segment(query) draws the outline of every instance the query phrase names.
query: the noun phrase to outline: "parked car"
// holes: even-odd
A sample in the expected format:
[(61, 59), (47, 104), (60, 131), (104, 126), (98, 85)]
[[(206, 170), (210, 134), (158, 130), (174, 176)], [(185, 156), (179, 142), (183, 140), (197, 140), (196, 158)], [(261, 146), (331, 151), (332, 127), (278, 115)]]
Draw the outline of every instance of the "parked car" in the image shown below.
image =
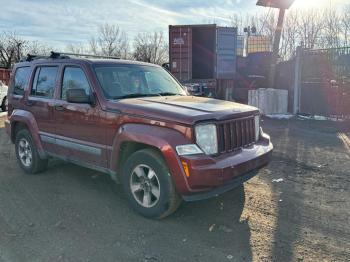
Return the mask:
[(5, 85), (1, 80), (0, 83), (0, 107), (3, 112), (6, 111), (7, 111), (8, 100), (7, 97), (8, 89), (7, 85)]
[(215, 90), (215, 88), (209, 88), (207, 84), (202, 82), (197, 82), (199, 83), (183, 83), (183, 85), (186, 89), (188, 93), (189, 94), (195, 96), (207, 97), (214, 98), (216, 97)]
[(130, 205), (143, 216), (153, 218), (162, 218), (174, 212), (179, 206), (182, 200), (193, 201), (214, 197), (233, 188), (254, 176), (257, 172), (250, 172), (267, 164), (273, 148), (268, 135), (263, 132), (259, 124), (259, 109), (250, 106), (208, 98), (188, 96), (179, 82), (160, 66), (144, 63), (111, 59), (90, 59), (65, 56), (54, 52), (49, 58), (36, 58), (31, 56), (26, 60), (15, 65), (10, 85), (8, 118), (5, 123), (7, 132), (14, 144), (19, 165), (27, 174), (34, 174), (46, 170), (50, 157), (55, 157), (107, 173), (117, 182), (121, 182)]

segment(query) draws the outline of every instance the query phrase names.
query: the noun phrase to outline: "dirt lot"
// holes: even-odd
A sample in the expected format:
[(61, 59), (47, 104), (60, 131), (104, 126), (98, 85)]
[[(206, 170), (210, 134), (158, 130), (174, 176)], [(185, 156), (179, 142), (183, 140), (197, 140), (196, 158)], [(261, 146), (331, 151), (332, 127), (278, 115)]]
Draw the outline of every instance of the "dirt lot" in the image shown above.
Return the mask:
[[(129, 209), (120, 186), (115, 186), (108, 176), (73, 165), (51, 160), (49, 170), (42, 175), (28, 176), (21, 171), (16, 163), (13, 147), (5, 134), (2, 120), (0, 125), (0, 261), (140, 261), (316, 261), (350, 261), (350, 142), (348, 134), (334, 123), (290, 120), (278, 121), (264, 119), (264, 129), (271, 134), (275, 147), (273, 159), (269, 166), (259, 171), (258, 176), (248, 182), (242, 187), (211, 200), (182, 205), (179, 211), (165, 220), (155, 221), (144, 219)], [(282, 178), (281, 183), (272, 181)]]

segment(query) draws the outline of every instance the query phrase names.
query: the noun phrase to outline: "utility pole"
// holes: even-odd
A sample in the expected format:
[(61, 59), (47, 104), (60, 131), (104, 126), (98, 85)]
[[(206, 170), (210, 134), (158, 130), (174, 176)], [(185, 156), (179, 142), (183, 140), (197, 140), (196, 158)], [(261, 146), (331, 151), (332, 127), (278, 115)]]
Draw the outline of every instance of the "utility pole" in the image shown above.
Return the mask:
[(279, 9), (279, 13), (277, 26), (275, 32), (271, 61), (271, 64), (268, 81), (270, 89), (275, 87), (275, 79), (276, 69), (278, 57), (280, 43), (283, 24), (286, 9)]
[(294, 76), (294, 83), (293, 100), (294, 98), (293, 105), (293, 114), (298, 114), (300, 110), (300, 105), (301, 87), (300, 89), (301, 82), (300, 84), (301, 78), (301, 58), (303, 50), (301, 46), (298, 46), (296, 52), (295, 66), (294, 71), (295, 71)]
[(258, 0), (257, 5), (267, 7), (274, 8), (278, 8), (279, 10), (279, 14), (277, 26), (275, 32), (273, 47), (273, 50), (271, 60), (271, 64), (268, 82), (269, 83), (269, 87), (274, 88), (275, 82), (275, 78), (276, 68), (278, 56), (282, 30), (283, 28), (283, 24), (285, 13), (286, 10), (293, 4), (295, 0)]

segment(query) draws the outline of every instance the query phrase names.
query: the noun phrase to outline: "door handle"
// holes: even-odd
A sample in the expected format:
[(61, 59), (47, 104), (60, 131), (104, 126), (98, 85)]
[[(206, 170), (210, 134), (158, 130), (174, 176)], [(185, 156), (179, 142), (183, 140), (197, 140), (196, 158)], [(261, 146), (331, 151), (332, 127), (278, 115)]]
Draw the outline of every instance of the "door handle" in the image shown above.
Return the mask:
[(34, 101), (28, 100), (27, 99), (26, 104), (27, 106), (31, 106), (34, 105)]
[(56, 105), (55, 108), (55, 110), (59, 111), (63, 111), (65, 109), (63, 105)]

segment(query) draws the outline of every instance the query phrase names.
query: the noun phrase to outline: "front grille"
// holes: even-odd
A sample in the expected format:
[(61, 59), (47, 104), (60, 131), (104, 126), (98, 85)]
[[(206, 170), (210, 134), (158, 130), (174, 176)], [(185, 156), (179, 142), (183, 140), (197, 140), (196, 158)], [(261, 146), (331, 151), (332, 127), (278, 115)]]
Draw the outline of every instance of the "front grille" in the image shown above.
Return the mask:
[(219, 153), (224, 153), (234, 151), (243, 147), (247, 147), (255, 142), (255, 127), (254, 116), (250, 117), (231, 120), (219, 123), (218, 126), (218, 141)]

